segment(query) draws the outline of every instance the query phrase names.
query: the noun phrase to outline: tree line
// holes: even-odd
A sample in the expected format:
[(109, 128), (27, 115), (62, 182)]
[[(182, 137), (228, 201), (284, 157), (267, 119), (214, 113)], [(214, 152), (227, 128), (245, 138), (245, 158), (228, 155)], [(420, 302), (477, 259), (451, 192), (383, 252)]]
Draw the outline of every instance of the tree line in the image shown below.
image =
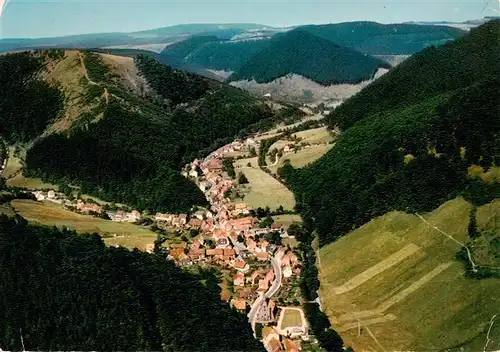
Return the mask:
[(186, 352), (197, 351), (265, 351), (260, 342), (254, 339), (247, 319), (219, 299), (220, 289), (213, 279), (207, 281), (215, 284), (203, 285), (200, 281), (207, 279), (206, 274), (193, 275), (185, 273), (160, 253), (153, 255), (121, 248), (107, 248), (98, 234), (77, 235), (74, 231), (27, 224), (26, 220), (18, 216), (11, 218), (0, 215), (0, 346), (7, 350), (130, 350)]

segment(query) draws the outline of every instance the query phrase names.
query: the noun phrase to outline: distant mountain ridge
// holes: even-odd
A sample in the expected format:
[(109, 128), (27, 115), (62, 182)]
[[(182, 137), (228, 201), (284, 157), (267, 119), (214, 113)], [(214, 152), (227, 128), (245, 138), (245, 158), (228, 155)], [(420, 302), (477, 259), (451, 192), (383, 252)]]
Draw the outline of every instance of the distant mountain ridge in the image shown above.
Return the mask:
[(357, 83), (371, 78), (380, 67), (390, 68), (390, 65), (380, 60), (341, 46), (303, 30), (293, 30), (287, 33), (276, 35), (268, 46), (259, 52), (229, 77), (228, 81), (254, 80), (260, 83), (266, 83), (289, 74), (295, 73), (322, 84), (327, 85), (338, 83)]

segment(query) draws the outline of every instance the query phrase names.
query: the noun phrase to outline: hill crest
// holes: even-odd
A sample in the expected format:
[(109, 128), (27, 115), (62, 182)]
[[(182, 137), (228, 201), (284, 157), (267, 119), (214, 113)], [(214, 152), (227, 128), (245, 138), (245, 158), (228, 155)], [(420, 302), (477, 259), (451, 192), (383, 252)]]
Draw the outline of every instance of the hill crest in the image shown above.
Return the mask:
[(342, 47), (330, 41), (321, 38), (302, 30), (293, 30), (287, 33), (276, 35), (272, 40), (268, 47), (260, 51), (229, 77), (228, 81), (255, 80), (259, 83), (267, 83), (291, 73), (298, 74), (324, 85), (339, 83), (356, 83), (371, 78), (379, 67), (390, 67), (387, 63), (369, 56), (362, 54), (351, 49)]

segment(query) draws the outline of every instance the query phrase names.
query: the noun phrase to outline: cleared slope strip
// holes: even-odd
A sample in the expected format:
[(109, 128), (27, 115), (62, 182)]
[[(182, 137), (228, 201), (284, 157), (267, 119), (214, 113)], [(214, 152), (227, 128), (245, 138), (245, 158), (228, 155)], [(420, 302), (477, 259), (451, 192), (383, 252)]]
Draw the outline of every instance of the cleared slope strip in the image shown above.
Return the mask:
[[(460, 248), (456, 243), (439, 234), (414, 215), (398, 212), (391, 212), (372, 221), (335, 242), (320, 249), (321, 261), (319, 276), (321, 283), (320, 296), (334, 328), (341, 332), (346, 345), (352, 345), (355, 350), (371, 350), (374, 344), (373, 338), (367, 333), (358, 334), (357, 328), (359, 320), (363, 326), (367, 326), (380, 343), (388, 350), (402, 349), (421, 350), (445, 349), (463, 345), (466, 351), (473, 351), (483, 347), (491, 316), (500, 310), (500, 301), (496, 298), (500, 280), (491, 278), (476, 280), (464, 277), (464, 264), (453, 259)], [(426, 220), (447, 232), (460, 241), (467, 242), (467, 232), (470, 204), (458, 197), (425, 216)], [(331, 289), (375, 266), (406, 246), (417, 246), (421, 249), (397, 264), (389, 267), (348, 291), (337, 293)], [(500, 201), (496, 201), (478, 208), (478, 222), (480, 226), (494, 216), (500, 216)], [(500, 336), (500, 326), (494, 326), (492, 336)]]

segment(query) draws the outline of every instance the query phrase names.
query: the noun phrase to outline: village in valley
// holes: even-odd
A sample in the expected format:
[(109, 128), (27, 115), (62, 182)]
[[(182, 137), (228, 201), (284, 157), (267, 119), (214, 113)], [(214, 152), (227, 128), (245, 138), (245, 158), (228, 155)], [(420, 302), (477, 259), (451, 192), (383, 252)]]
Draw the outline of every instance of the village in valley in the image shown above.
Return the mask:
[[(209, 208), (196, 207), (190, 214), (150, 214), (119, 207), (100, 204), (90, 199), (75, 199), (53, 190), (32, 192), (36, 199), (60, 204), (69, 210), (84, 214), (89, 214), (118, 222), (143, 223), (152, 224), (159, 232), (176, 234), (175, 238), (163, 239), (160, 246), (177, 265), (188, 268), (196, 266), (217, 268), (223, 278), (221, 298), (243, 314), (247, 315), (256, 337), (262, 340), (267, 350), (271, 352), (288, 351), (297, 352), (302, 350), (301, 345), (310, 341), (307, 322), (300, 303), (299, 281), (301, 270), (300, 252), (294, 249), (295, 238), (288, 234), (287, 226), (273, 222), (269, 207), (265, 210), (258, 208), (267, 215), (259, 220), (256, 210), (244, 202), (235, 201), (228, 196), (239, 187), (238, 181), (229, 176), (224, 167), (225, 155), (236, 152), (245, 153), (259, 145), (253, 139), (236, 141), (214, 152), (203, 160), (195, 160), (184, 167), (182, 174), (193, 181), (205, 195), (209, 203)], [(155, 243), (149, 243), (146, 250), (151, 253), (155, 250)]]

